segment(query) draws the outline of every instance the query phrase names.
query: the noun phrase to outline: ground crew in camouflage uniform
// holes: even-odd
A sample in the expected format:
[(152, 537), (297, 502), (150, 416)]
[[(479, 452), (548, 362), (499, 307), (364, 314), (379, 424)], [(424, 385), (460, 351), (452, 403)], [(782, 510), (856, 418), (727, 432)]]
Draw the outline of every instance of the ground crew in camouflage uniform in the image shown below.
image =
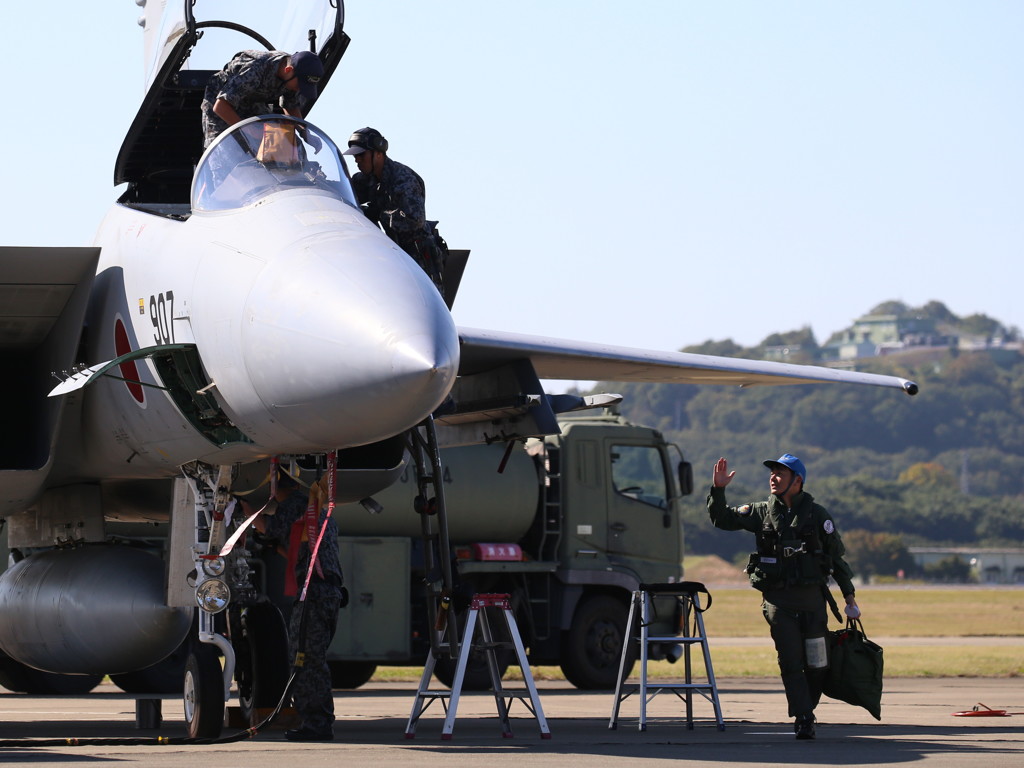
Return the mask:
[(359, 170), (352, 178), (353, 188), (366, 217), (381, 227), (386, 234), (421, 266), (442, 292), (442, 276), (448, 248), (436, 229), (437, 222), (425, 219), (425, 185), (422, 179), (414, 170), (387, 157), (388, 142), (378, 130), (368, 127), (358, 130), (350, 137), (345, 155), (353, 155)]
[(247, 118), (270, 113), (281, 107), (287, 115), (301, 119), (306, 105), (316, 98), (319, 80), (324, 74), (322, 63), (317, 55), (308, 51), (301, 51), (290, 55), (284, 52), (246, 50), (238, 53), (219, 71), (212, 75), (207, 85), (202, 106), (202, 118), (204, 134), (204, 147), (208, 147), (229, 126)]
[[(343, 603), (342, 574), (339, 557), (337, 524), (329, 517), (320, 546), (305, 601), (296, 600), (292, 608), (289, 624), (289, 658), (294, 661), (298, 652), (302, 653), (302, 665), (297, 668), (291, 691), (294, 706), (302, 721), (302, 727), (285, 731), (285, 737), (292, 741), (333, 741), (334, 705), (330, 671), (326, 655), (336, 629), (339, 611)], [(281, 544), (283, 549), (295, 558), (294, 572), (298, 594), (302, 591), (310, 565), (311, 546), (305, 523), (308, 499), (291, 477), (281, 472), (275, 498), (278, 502), (275, 515), (257, 517), (254, 523), (258, 530)], [(314, 535), (318, 534), (325, 517), (325, 511), (321, 509)]]
[(826, 641), (827, 625), (826, 602), (828, 578), (833, 577), (845, 598), (847, 617), (859, 617), (850, 567), (843, 559), (845, 548), (830, 514), (802, 489), (807, 476), (803, 463), (788, 452), (778, 459), (763, 462), (770, 470), (771, 499), (738, 507), (727, 506), (724, 489), (735, 475), (723, 457), (717, 461), (713, 473), (713, 484), (707, 499), (708, 512), (715, 527), (725, 530), (748, 530), (756, 535), (757, 551), (751, 555), (746, 569), (753, 586), (763, 593), (762, 609), (776, 647), (780, 670), (797, 739), (812, 739), (816, 736), (814, 710), (820, 700), (822, 681), (827, 664)]

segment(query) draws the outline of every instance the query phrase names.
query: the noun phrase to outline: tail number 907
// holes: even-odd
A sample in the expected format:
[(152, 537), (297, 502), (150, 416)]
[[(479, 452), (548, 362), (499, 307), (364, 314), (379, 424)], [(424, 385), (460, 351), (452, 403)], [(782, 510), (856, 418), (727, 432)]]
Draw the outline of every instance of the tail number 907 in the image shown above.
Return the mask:
[(154, 338), (157, 345), (164, 344), (170, 344), (174, 342), (174, 331), (172, 322), (174, 298), (173, 290), (149, 296), (149, 313), (154, 329)]

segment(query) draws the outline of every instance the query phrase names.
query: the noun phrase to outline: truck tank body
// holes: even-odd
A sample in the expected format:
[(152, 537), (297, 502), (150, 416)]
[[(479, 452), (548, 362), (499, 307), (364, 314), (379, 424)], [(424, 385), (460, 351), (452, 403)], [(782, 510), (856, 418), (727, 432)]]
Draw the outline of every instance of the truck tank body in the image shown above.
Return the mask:
[[(502, 473), (497, 472), (505, 452), (504, 444), (484, 447), (474, 446), (446, 449), (441, 452), (447, 515), (451, 541), (455, 544), (475, 542), (518, 542), (529, 529), (537, 512), (540, 492), (537, 469), (533, 459), (519, 445), (514, 449)], [(357, 503), (340, 506), (335, 513), (341, 536), (398, 536), (417, 537), (421, 535), (421, 523), (412, 506), (417, 492), (414, 467), (408, 464), (406, 470), (392, 486), (374, 495), (373, 499), (384, 508), (380, 514), (371, 514)]]
[(192, 610), (167, 607), (164, 598), (164, 565), (159, 557), (138, 549), (123, 546), (98, 545), (66, 550), (50, 550), (29, 556), (0, 575), (0, 649), (19, 662), (51, 673), (108, 674), (135, 671), (159, 662), (177, 648), (190, 630)]

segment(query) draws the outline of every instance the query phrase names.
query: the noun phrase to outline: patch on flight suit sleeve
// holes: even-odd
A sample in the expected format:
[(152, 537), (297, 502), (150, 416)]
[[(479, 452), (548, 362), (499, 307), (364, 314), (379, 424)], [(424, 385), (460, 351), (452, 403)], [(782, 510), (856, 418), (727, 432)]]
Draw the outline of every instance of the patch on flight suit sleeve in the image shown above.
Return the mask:
[(736, 508), (736, 513), (740, 515), (749, 515), (751, 512), (751, 505), (747, 504)]
[(832, 520), (825, 520), (823, 524), (823, 528), (826, 534), (831, 534), (834, 532), (835, 528), (834, 524)]

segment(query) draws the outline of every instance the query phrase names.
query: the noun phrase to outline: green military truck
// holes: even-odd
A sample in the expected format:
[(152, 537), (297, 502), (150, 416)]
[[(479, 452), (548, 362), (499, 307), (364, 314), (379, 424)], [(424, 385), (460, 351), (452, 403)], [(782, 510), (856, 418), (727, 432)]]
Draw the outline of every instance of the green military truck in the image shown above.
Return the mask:
[[(465, 595), (482, 592), (508, 593), (531, 665), (559, 665), (568, 680), (581, 689), (614, 688), (631, 592), (642, 582), (668, 582), (682, 580), (683, 538), (679, 510), (680, 496), (692, 493), (692, 470), (674, 445), (667, 444), (658, 430), (634, 425), (614, 414), (562, 418), (560, 435), (530, 441), (510, 455), (502, 472), (504, 445), (453, 448), (441, 451), (450, 541), (457, 558), (458, 591)], [(341, 613), (330, 656), (336, 687), (357, 687), (369, 679), (378, 665), (423, 665), (428, 649), (420, 520), (412, 510), (417, 487), (411, 467), (394, 486), (374, 496), (383, 509), (375, 515), (356, 504), (337, 508), (342, 561), (351, 601)], [(471, 665), (464, 685), (484, 688), (489, 682), (484, 664)], [(454, 676), (454, 663), (439, 658), (435, 675), (448, 685)], [(510, 652), (503, 664), (515, 660)]]

